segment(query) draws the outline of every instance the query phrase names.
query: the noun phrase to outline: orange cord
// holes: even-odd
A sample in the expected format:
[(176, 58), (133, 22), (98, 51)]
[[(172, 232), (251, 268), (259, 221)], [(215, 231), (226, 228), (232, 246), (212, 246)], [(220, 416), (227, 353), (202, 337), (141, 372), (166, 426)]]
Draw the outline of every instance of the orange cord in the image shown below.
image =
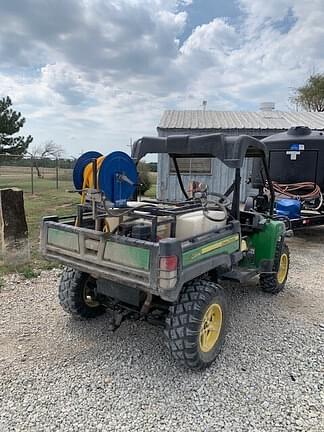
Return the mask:
[(310, 200), (315, 199), (321, 197), (321, 191), (320, 187), (316, 184), (311, 182), (305, 182), (286, 184), (281, 184), (273, 181), (272, 183), (274, 189), (278, 194), (301, 200)]

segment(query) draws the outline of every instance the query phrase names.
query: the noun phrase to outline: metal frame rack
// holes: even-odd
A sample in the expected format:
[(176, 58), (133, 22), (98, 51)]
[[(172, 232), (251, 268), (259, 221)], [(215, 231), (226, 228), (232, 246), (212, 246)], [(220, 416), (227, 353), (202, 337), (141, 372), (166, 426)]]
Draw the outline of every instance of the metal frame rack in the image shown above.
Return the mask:
[[(96, 230), (100, 231), (99, 228), (102, 220), (109, 217), (118, 217), (122, 220), (124, 216), (128, 216), (127, 222), (131, 222), (140, 219), (148, 220), (151, 224), (151, 241), (157, 241), (157, 232), (158, 226), (163, 225), (170, 224), (170, 237), (175, 237), (176, 229), (176, 218), (178, 216), (198, 211), (203, 209), (203, 205), (199, 199), (193, 199), (188, 201), (176, 202), (154, 200), (141, 200), (142, 205), (138, 207), (132, 207), (128, 206), (123, 208), (113, 209), (109, 209), (109, 214), (103, 204), (95, 201), (87, 201), (86, 203), (78, 205), (76, 220), (79, 227), (89, 226), (89, 216)], [(169, 217), (162, 220), (157, 219), (161, 217)], [(117, 228), (117, 233), (120, 231)]]

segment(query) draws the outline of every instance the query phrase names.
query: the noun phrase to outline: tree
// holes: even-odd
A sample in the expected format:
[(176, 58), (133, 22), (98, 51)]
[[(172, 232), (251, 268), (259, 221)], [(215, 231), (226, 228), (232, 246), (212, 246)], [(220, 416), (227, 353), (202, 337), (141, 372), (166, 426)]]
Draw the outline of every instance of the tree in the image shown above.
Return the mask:
[(24, 125), (25, 123), (25, 118), (21, 116), (21, 113), (16, 111), (11, 108), (12, 104), (11, 100), (8, 96), (5, 98), (0, 99), (0, 153), (5, 154), (5, 153), (13, 155), (21, 155), (25, 154), (27, 149), (29, 145), (34, 138), (30, 135), (26, 138), (22, 136), (15, 136)]
[(64, 152), (63, 148), (58, 144), (51, 140), (49, 140), (40, 145), (34, 147), (27, 153), (31, 158), (33, 166), (36, 167), (37, 175), (40, 179), (42, 177), (40, 171), (39, 166), (39, 162), (43, 159), (47, 158), (52, 157), (56, 159), (60, 158)]
[(290, 100), (298, 106), (300, 106), (307, 111), (311, 111), (324, 112), (324, 73), (320, 74), (314, 74), (310, 76), (304, 85), (300, 87), (295, 90), (295, 95)]
[(142, 161), (138, 164), (139, 184), (139, 189), (141, 194), (143, 194), (151, 188), (152, 182), (150, 171), (150, 166), (146, 162)]

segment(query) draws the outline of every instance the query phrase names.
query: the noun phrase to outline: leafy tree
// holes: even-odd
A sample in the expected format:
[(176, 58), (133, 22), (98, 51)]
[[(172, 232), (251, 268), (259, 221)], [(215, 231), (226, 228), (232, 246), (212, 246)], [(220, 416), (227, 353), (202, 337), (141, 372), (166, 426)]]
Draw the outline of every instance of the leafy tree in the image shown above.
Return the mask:
[(149, 162), (148, 164), (150, 168), (150, 171), (153, 172), (157, 172), (157, 162)]
[(150, 165), (143, 161), (142, 161), (138, 164), (139, 184), (139, 189), (141, 194), (143, 194), (150, 189), (150, 188), (152, 184), (152, 180), (150, 170)]
[(21, 113), (16, 111), (12, 109), (12, 104), (11, 100), (8, 96), (5, 98), (0, 99), (0, 153), (4, 154), (5, 153), (13, 155), (23, 155), (26, 151), (29, 145), (33, 139), (30, 135), (26, 138), (22, 136), (15, 136), (23, 126), (25, 122), (25, 118), (21, 116)]
[(290, 99), (298, 106), (300, 106), (307, 111), (311, 111), (324, 112), (324, 73), (320, 74), (315, 74), (310, 76), (305, 84), (295, 90), (295, 95)]

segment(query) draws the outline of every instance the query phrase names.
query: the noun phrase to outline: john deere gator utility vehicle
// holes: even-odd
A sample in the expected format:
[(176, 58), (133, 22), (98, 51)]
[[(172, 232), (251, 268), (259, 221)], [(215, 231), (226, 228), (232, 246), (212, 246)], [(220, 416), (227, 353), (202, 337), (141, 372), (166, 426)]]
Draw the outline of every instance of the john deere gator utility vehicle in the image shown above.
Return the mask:
[[(210, 365), (216, 358), (224, 342), (228, 312), (226, 293), (221, 285), (223, 280), (242, 282), (259, 275), (261, 289), (274, 295), (282, 290), (286, 282), (289, 265), (289, 252), (285, 240), (285, 223), (272, 217), (274, 195), (266, 161), (266, 146), (250, 136), (226, 136), (222, 133), (202, 136), (143, 137), (134, 144), (131, 158), (123, 152), (115, 152), (105, 157), (96, 152), (87, 152), (78, 159), (74, 171), (74, 187), (81, 195), (81, 202), (74, 216), (60, 218), (56, 216), (44, 218), (42, 226), (42, 250), (45, 257), (65, 265), (59, 288), (59, 300), (64, 310), (76, 317), (93, 318), (109, 310), (112, 324), (117, 327), (124, 317), (140, 318), (163, 325), (167, 344), (173, 357), (188, 368), (201, 369)], [(136, 194), (138, 184), (137, 163), (149, 153), (167, 153), (173, 161), (184, 200), (176, 202), (140, 199)], [(179, 158), (203, 158), (217, 158), (233, 171), (233, 183), (222, 195), (209, 190), (206, 185), (196, 184), (189, 195), (183, 184), (178, 165)], [(260, 158), (269, 188), (267, 214), (241, 210), (240, 203), (241, 168), (246, 157)], [(260, 186), (260, 196), (264, 198), (264, 191)]]

